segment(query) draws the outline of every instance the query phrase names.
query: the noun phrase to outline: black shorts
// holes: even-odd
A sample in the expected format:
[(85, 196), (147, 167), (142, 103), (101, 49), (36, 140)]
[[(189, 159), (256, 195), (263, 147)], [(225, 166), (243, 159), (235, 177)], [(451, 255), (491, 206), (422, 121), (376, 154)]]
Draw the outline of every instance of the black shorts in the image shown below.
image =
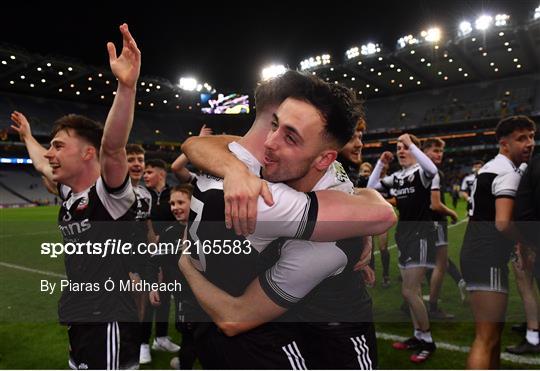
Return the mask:
[(114, 369), (138, 367), (139, 343), (139, 323), (129, 323), (109, 322), (107, 323), (97, 323), (73, 324), (68, 326), (69, 348), (69, 367), (73, 369)]
[(448, 246), (448, 224), (444, 222), (435, 222), (435, 246), (438, 248), (442, 246)]
[[(194, 333), (196, 349), (203, 369), (307, 369), (303, 355), (296, 340), (290, 338), (292, 331), (297, 329), (294, 323), (268, 323), (252, 330), (229, 338), (224, 334), (213, 324), (197, 324)], [(204, 332), (201, 327), (205, 327)]]
[(373, 322), (366, 322), (364, 323), (335, 323), (327, 324), (323, 323), (301, 324), (302, 328), (302, 336), (300, 342), (300, 347), (303, 351), (306, 358), (306, 362), (308, 369), (376, 369), (378, 364), (375, 328)]
[(424, 237), (420, 237), (416, 239), (406, 240), (397, 242), (397, 245), (399, 253), (398, 264), (401, 269), (415, 268), (418, 267), (435, 268), (435, 244), (434, 233), (429, 233)]
[(467, 254), (462, 251), (461, 258), (461, 270), (463, 278), (466, 283), (466, 289), (469, 291), (488, 291), (493, 292), (508, 293), (508, 260), (499, 259), (492, 257), (486, 255), (484, 259), (474, 258), (470, 258)]

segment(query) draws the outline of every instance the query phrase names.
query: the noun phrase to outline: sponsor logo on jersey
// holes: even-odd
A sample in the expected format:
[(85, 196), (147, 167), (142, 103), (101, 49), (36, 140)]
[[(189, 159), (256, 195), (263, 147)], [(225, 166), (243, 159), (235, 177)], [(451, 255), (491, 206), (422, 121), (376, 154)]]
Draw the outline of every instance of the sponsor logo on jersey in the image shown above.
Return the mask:
[(91, 228), (91, 224), (88, 219), (84, 219), (84, 220), (67, 224), (65, 225), (60, 225), (59, 227), (63, 236), (68, 237), (83, 233)]
[(414, 194), (415, 192), (415, 187), (405, 187), (407, 188), (397, 189), (395, 190), (395, 194), (397, 197), (410, 194)]

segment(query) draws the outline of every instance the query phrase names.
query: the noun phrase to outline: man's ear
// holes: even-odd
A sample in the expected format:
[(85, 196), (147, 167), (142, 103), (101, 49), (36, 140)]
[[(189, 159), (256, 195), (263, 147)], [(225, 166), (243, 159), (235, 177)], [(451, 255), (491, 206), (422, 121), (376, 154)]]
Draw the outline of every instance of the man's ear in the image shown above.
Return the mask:
[(86, 160), (90, 160), (94, 158), (97, 158), (97, 151), (95, 147), (88, 145), (84, 147), (83, 154), (83, 159)]
[(336, 159), (338, 154), (337, 150), (324, 150), (317, 158), (315, 164), (315, 168), (320, 171), (325, 171)]

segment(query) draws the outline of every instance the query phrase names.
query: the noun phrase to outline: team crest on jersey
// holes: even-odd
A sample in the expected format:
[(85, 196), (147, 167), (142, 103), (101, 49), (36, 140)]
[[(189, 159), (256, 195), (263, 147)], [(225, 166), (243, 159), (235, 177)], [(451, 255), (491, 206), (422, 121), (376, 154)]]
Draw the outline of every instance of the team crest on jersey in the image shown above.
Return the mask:
[(84, 209), (88, 207), (88, 205), (89, 201), (87, 197), (83, 197), (80, 201), (76, 209), (78, 211), (84, 210)]
[(409, 176), (408, 176), (407, 180), (410, 184), (411, 183), (413, 182), (415, 177), (414, 173), (412, 174)]
[(334, 163), (334, 168), (336, 172), (336, 176), (339, 181), (344, 182), (348, 180), (348, 176), (342, 164), (336, 161)]

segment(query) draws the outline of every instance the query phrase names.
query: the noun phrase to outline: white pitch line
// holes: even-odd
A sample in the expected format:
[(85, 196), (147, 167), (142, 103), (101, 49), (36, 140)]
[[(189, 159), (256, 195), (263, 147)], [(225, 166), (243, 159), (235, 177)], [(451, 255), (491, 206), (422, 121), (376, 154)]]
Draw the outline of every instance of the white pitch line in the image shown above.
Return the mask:
[[(511, 362), (530, 365), (540, 365), (540, 359), (514, 355), (505, 352), (501, 354), (501, 359)], [(44, 275), (62, 278), (66, 278), (67, 276), (53, 272), (39, 270), (18, 265), (2, 262), (0, 262), (0, 266), (21, 270)], [(456, 352), (469, 353), (471, 347), (461, 346), (441, 342), (437, 342), (436, 344), (438, 348)], [(406, 338), (401, 336), (385, 333), (376, 332), (376, 337), (384, 340), (399, 341), (407, 340)]]
[(49, 230), (51, 231), (36, 232), (30, 233), (10, 234), (6, 234), (0, 235), (0, 239), (3, 238), (20, 237), (32, 235), (41, 235), (54, 234), (59, 233), (59, 230)]
[[(466, 218), (459, 221), (455, 224), (450, 224), (448, 227), (449, 229), (457, 226), (469, 220)], [(389, 250), (393, 249), (397, 247), (397, 244), (394, 244), (390, 246), (389, 245), (388, 250)], [(374, 255), (376, 255), (380, 254), (380, 251), (378, 250), (374, 252)]]
[[(540, 358), (536, 357), (528, 357), (515, 355), (505, 352), (501, 353), (501, 359), (507, 361), (515, 363), (531, 365), (540, 365)], [(470, 347), (464, 346), (460, 346), (452, 344), (441, 342), (436, 342), (437, 349), (438, 348), (456, 352), (467, 353), (467, 355), (470, 351)], [(399, 336), (391, 334), (377, 332), (375, 336), (379, 339), (395, 341), (403, 341), (407, 339), (406, 337)]]
[(29, 272), (34, 273), (50, 276), (62, 278), (67, 278), (65, 275), (53, 272), (39, 270), (22, 266), (14, 264), (2, 262), (0, 262), (0, 266), (3, 266), (9, 268), (16, 269)]

